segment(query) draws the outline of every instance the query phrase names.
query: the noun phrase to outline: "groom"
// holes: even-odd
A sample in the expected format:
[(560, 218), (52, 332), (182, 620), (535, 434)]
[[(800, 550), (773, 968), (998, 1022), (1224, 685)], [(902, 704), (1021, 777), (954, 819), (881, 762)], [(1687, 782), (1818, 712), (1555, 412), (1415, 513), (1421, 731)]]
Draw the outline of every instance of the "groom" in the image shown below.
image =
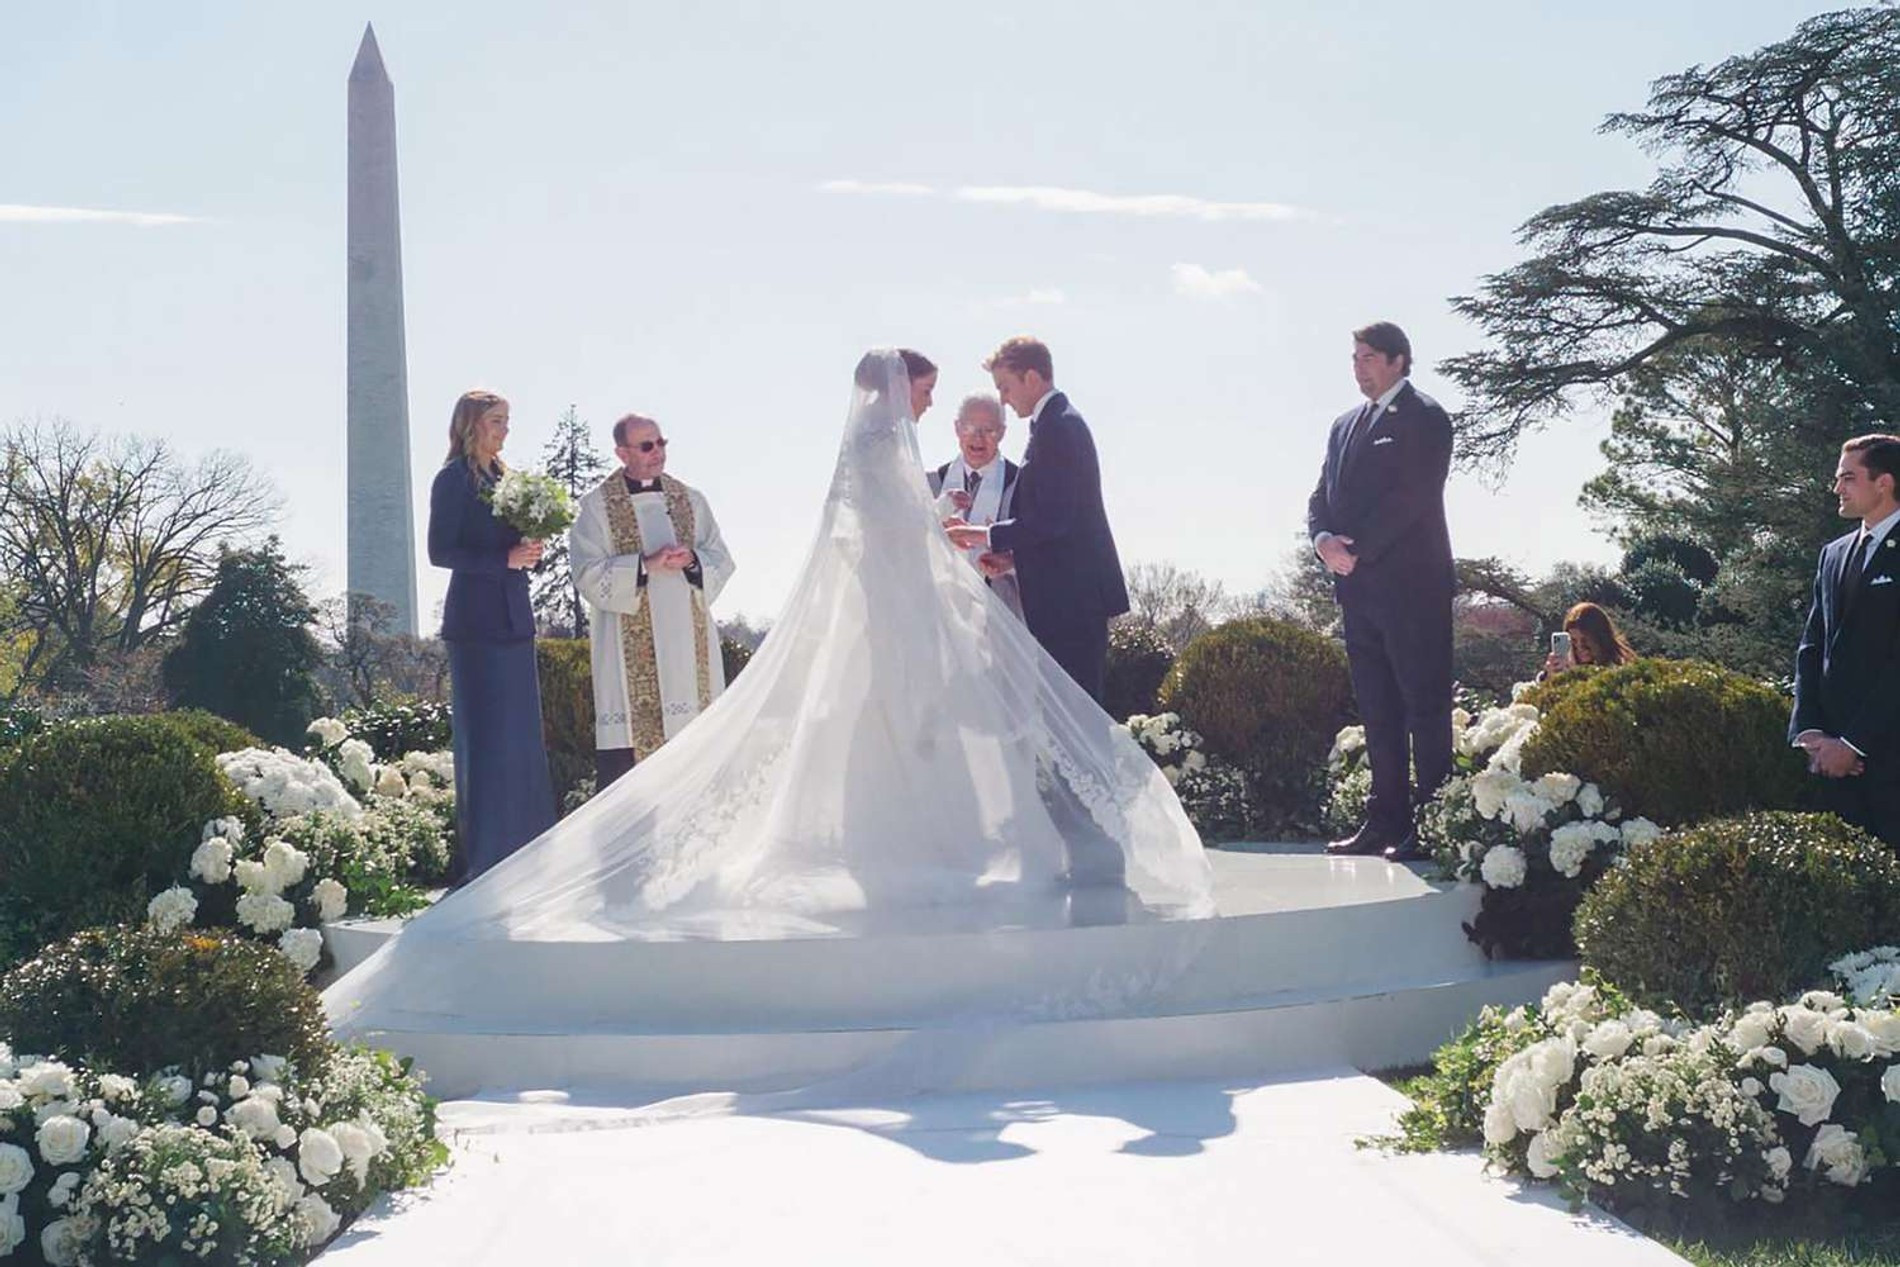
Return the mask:
[(1047, 345), (1026, 335), (1007, 339), (984, 363), (1003, 401), (1030, 424), (1030, 436), (1016, 484), (1012, 517), (990, 526), (964, 525), (949, 528), (951, 541), (960, 548), (984, 547), (988, 552), (978, 562), (988, 576), (1003, 575), (1013, 563), (1019, 582), (1026, 626), (1051, 656), (1099, 705), (1103, 696), (1109, 620), (1130, 609), (1122, 571), (1104, 507), (1097, 454), (1089, 427), (1053, 383), (1052, 357)]

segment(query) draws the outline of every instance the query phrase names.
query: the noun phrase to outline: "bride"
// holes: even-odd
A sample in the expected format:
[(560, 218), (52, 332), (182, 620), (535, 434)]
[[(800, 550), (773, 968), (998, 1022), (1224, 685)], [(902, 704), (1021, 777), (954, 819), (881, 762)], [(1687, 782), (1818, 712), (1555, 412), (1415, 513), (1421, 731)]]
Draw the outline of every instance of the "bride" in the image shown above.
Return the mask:
[(874, 351), (860, 361), (837, 463), (812, 549), (779, 620), (747, 669), (699, 720), (585, 806), (423, 916), (324, 995), (332, 1019), (366, 1029), (393, 1012), (443, 1013), (452, 998), (476, 1001), (510, 969), (510, 946), (524, 943), (855, 936), (1059, 925), (1109, 898), (1118, 919), (1195, 918), (1213, 914), (1210, 873), (1199, 839), (1158, 767), (1041, 649), (945, 538), (921, 470), (912, 411), (912, 387), (899, 352)]

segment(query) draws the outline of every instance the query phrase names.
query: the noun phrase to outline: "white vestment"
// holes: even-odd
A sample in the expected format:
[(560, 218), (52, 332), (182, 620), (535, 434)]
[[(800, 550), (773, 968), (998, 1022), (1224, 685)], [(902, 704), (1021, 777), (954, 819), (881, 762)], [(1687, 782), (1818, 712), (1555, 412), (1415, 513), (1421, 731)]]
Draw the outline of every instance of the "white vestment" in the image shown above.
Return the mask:
[[(589, 603), (597, 749), (632, 749), (641, 760), (674, 736), (724, 690), (724, 678), (718, 631), (709, 606), (733, 574), (734, 565), (704, 496), (682, 483), (663, 476), (663, 491), (628, 493), (622, 472), (617, 471), (583, 497), (570, 536), (571, 565), (583, 598)], [(682, 571), (648, 572), (641, 557), (676, 544), (688, 545), (697, 555), (700, 584), (695, 586)]]

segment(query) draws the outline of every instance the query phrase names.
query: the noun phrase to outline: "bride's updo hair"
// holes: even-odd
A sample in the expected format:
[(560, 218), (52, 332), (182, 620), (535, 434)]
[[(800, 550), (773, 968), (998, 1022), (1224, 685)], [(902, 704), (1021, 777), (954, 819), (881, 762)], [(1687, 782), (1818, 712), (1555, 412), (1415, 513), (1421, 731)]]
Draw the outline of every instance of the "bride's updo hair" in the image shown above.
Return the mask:
[(884, 367), (889, 356), (894, 353), (902, 362), (907, 376), (913, 381), (937, 371), (938, 367), (924, 354), (908, 348), (875, 349), (865, 354), (854, 371), (854, 380), (860, 389), (880, 393), (886, 386)]

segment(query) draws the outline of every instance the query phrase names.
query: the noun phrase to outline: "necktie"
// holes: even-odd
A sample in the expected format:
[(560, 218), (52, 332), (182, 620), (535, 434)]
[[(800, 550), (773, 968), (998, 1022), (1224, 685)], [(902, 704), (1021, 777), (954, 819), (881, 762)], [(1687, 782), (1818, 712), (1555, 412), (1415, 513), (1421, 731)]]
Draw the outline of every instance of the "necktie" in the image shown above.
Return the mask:
[(1368, 432), (1377, 407), (1376, 402), (1369, 401), (1362, 409), (1349, 430), (1342, 460), (1342, 474), (1352, 466)]
[(981, 482), (981, 472), (974, 470), (967, 470), (964, 479), (964, 492), (974, 495)]
[(1866, 566), (1867, 547), (1872, 542), (1872, 534), (1863, 528), (1846, 560), (1841, 589), (1843, 611), (1851, 609), (1861, 590)]

